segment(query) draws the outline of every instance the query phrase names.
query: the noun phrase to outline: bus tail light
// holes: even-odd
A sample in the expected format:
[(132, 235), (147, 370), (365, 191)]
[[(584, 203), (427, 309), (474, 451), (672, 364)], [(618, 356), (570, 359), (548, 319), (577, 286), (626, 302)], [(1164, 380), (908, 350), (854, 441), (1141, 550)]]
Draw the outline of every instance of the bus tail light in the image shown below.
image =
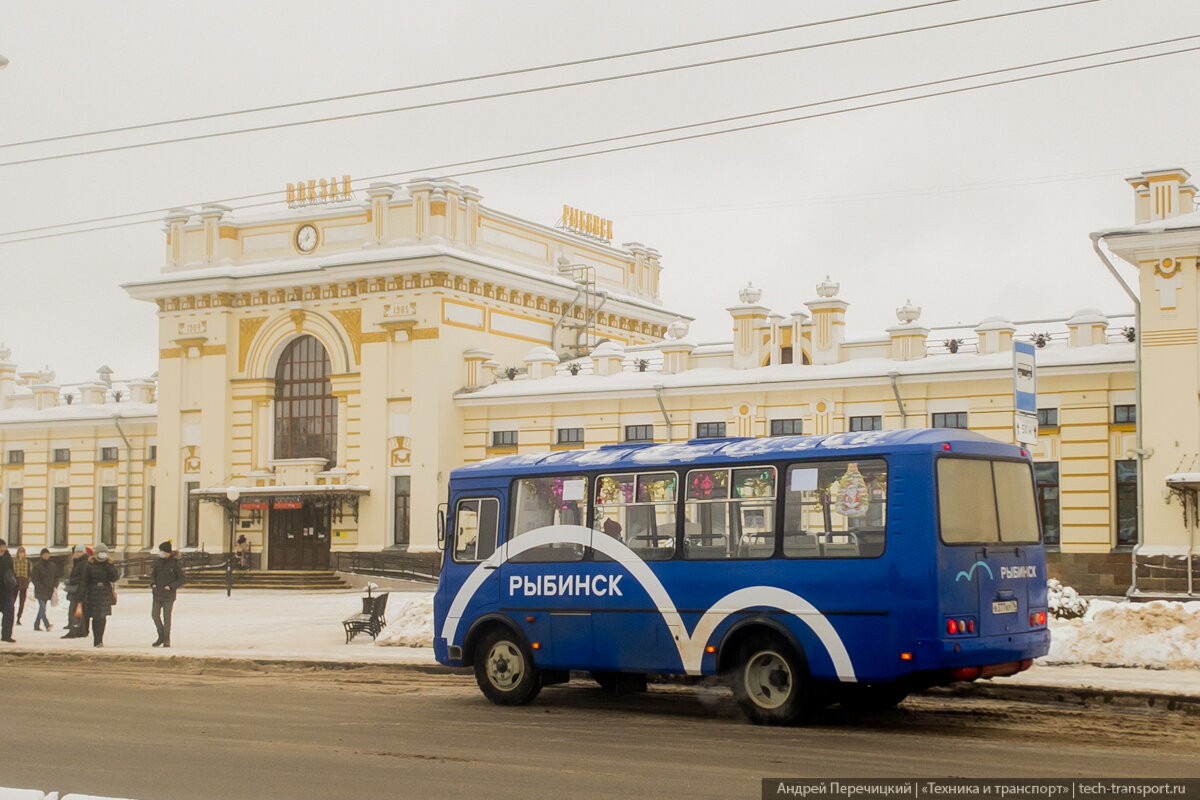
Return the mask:
[(977, 666), (973, 667), (961, 667), (950, 670), (950, 675), (953, 680), (960, 681), (970, 681), (979, 677), (981, 673), (981, 668)]
[(957, 620), (953, 619), (949, 619), (947, 622), (947, 633), (954, 636), (958, 631), (958, 624)]
[(1038, 627), (1045, 626), (1046, 622), (1046, 612), (1042, 611), (1040, 612), (1030, 613), (1030, 627)]
[(975, 631), (975, 622), (972, 618), (967, 621), (967, 632), (973, 634)]

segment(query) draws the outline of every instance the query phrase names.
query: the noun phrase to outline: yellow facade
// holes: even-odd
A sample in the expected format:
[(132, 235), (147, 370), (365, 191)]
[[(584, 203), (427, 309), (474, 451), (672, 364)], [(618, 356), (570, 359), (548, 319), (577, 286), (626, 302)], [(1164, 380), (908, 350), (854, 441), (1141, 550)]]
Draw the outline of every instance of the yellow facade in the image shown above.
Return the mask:
[[(1200, 471), (1200, 354), (1197, 343), (1197, 232), (1186, 224), (1194, 192), (1179, 169), (1134, 178), (1137, 226), (1103, 236), (1110, 250), (1137, 268), (1140, 319), (1108, 319), (1092, 309), (1035, 330), (996, 317), (947, 334), (920, 325), (921, 309), (906, 301), (885, 336), (857, 340), (847, 334), (850, 303), (831, 276), (818, 283), (803, 312), (775, 315), (750, 285), (729, 308), (732, 342), (697, 346), (687, 340), (687, 319), (661, 307), (659, 253), (638, 243), (612, 246), (612, 222), (565, 206), (562, 228), (542, 226), (484, 207), (476, 189), (441, 179), (351, 189), (345, 177), (292, 184), (287, 213), (244, 219), (219, 206), (175, 210), (166, 219), (165, 263), (160, 277), (125, 286), (134, 298), (156, 304), (159, 320), (157, 380), (58, 388), (49, 374), (17, 372), (6, 351), (0, 354), (0, 459), (19, 449), (23, 463), (2, 466), (0, 535), (8, 531), (10, 489), (21, 489), (21, 539), (28, 547), (55, 543), (54, 489), (69, 487), (69, 533), (59, 547), (97, 539), (117, 487), (120, 545), (142, 550), (154, 539), (220, 552), (229, 547), (230, 524), (219, 499), (241, 496), (235, 528), (272, 569), (305, 538), (322, 553), (436, 548), (435, 514), (454, 466), (492, 456), (618, 444), (635, 432), (666, 443), (720, 430), (730, 437), (961, 424), (1001, 441), (1013, 441), (1013, 341), (1038, 340), (1038, 407), (1045, 415), (1032, 456), (1047, 468), (1044, 499), (1059, 517), (1052, 568), (1091, 591), (1124, 592), (1138, 552), (1189, 556), (1196, 551), (1178, 509), (1191, 489), (1166, 486), (1177, 472)], [(1131, 464), (1143, 469), (1140, 528), (1129, 511)], [(115, 463), (100, 456), (114, 441), (122, 448)], [(70, 464), (53, 464), (54, 450), (70, 449)], [(301, 385), (320, 395), (307, 413)], [(113, 425), (119, 414), (133, 457)]]

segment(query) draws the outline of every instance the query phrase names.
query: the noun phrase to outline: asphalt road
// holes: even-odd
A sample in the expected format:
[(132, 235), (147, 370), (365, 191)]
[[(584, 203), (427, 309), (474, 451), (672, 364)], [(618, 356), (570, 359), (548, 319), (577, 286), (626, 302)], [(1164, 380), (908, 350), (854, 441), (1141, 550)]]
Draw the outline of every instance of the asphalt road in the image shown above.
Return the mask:
[(884, 715), (856, 717), (832, 708), (817, 727), (780, 729), (751, 726), (740, 719), (727, 690), (661, 685), (642, 695), (610, 696), (583, 679), (545, 690), (534, 704), (520, 708), (496, 708), (481, 697), (471, 676), (376, 667), (339, 670), (271, 666), (242, 668), (96, 661), (7, 660), (0, 663), (0, 786), (155, 800), (231, 798), (758, 798), (763, 777), (1183, 777), (1195, 773), (1200, 759), (1200, 717), (1143, 709), (1086, 709), (982, 699), (921, 696)]

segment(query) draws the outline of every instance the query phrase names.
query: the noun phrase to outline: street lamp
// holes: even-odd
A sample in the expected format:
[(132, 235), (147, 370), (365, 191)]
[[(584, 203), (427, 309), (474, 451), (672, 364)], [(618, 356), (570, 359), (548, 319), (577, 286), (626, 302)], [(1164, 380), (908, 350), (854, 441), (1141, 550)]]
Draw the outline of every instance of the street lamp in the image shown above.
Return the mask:
[(238, 503), (240, 496), (240, 490), (235, 486), (229, 486), (225, 492), (225, 496), (229, 504), (226, 510), (229, 518), (229, 545), (226, 562), (226, 583), (227, 597), (231, 596), (232, 582), (232, 567), (234, 544), (234, 537), (238, 516)]

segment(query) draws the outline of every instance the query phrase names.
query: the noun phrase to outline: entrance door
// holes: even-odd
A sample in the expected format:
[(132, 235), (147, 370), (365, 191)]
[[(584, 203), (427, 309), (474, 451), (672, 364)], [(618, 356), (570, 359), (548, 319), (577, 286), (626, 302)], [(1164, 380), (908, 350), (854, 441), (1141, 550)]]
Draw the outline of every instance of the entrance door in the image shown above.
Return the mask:
[(328, 507), (316, 507), (310, 503), (306, 503), (300, 508), (271, 509), (269, 521), (269, 536), (268, 569), (293, 570), (321, 570), (330, 568), (330, 515)]

